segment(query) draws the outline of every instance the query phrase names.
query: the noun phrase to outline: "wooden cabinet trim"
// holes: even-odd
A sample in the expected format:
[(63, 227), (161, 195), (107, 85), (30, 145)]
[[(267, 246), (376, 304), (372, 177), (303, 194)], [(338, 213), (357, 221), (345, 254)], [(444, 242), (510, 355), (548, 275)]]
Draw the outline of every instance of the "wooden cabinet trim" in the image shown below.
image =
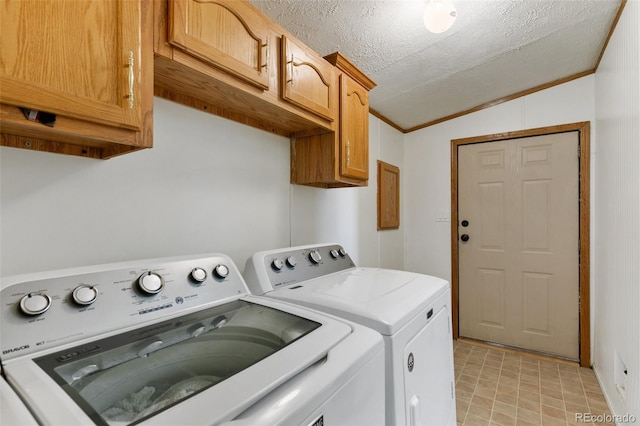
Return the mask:
[(324, 57), (324, 58), (338, 69), (352, 78), (368, 91), (369, 91), (376, 87), (376, 83), (360, 70), (350, 61), (339, 52), (335, 52)]

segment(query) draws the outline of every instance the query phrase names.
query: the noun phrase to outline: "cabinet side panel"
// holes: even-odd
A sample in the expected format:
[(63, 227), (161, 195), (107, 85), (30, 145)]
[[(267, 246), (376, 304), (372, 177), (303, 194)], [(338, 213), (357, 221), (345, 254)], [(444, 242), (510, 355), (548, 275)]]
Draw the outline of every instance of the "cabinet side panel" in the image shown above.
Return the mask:
[(334, 155), (335, 149), (335, 133), (324, 133), (326, 134), (316, 135), (293, 139), (291, 143), (291, 183), (302, 184), (327, 183), (335, 181), (336, 160)]

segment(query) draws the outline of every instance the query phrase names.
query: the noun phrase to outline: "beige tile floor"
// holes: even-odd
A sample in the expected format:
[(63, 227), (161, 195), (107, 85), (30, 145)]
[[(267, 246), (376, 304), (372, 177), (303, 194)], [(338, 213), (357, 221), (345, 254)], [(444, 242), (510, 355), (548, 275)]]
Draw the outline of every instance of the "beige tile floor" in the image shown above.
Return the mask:
[(591, 369), (580, 367), (576, 364), (562, 361), (556, 362), (549, 359), (518, 352), (480, 345), (460, 340), (454, 343), (454, 357), (456, 384), (457, 416), (458, 425), (473, 426), (500, 425), (504, 426), (523, 425), (585, 425), (584, 417), (580, 417), (582, 413), (588, 413), (593, 416), (611, 415), (594, 373)]

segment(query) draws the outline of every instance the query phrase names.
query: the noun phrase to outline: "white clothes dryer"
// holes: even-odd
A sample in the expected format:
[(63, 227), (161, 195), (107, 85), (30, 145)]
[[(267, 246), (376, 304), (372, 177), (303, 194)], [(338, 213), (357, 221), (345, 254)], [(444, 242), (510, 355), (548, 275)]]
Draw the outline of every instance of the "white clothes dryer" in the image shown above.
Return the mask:
[(384, 425), (384, 347), (382, 337), (366, 327), (329, 315), (273, 299), (249, 295), (248, 288), (231, 259), (221, 253), (201, 256), (144, 260), (50, 272), (3, 279), (0, 295), (0, 341), (2, 352), (2, 424), (5, 425), (5, 401), (22, 414), (22, 400), (38, 425), (96, 424), (101, 425), (278, 425)]
[(410, 272), (386, 269), (357, 267), (343, 248), (337, 244), (321, 244), (263, 251), (255, 254), (245, 264), (244, 277), (252, 293), (320, 310), (366, 326), (380, 333), (385, 341), (386, 425), (456, 425), (455, 395), (453, 363), (453, 347), (451, 327), (451, 295), (449, 283), (443, 279)]

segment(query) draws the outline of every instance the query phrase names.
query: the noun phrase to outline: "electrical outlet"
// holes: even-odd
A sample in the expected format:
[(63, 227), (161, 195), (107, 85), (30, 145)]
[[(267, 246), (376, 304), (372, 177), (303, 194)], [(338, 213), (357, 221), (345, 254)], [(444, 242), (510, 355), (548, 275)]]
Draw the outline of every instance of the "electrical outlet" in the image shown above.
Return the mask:
[(628, 377), (628, 370), (626, 365), (623, 361), (617, 350), (614, 353), (615, 358), (614, 369), (614, 384), (617, 391), (622, 400), (626, 402), (627, 391)]
[(435, 214), (435, 221), (438, 222), (449, 222), (450, 220), (450, 212), (447, 210), (437, 210)]

